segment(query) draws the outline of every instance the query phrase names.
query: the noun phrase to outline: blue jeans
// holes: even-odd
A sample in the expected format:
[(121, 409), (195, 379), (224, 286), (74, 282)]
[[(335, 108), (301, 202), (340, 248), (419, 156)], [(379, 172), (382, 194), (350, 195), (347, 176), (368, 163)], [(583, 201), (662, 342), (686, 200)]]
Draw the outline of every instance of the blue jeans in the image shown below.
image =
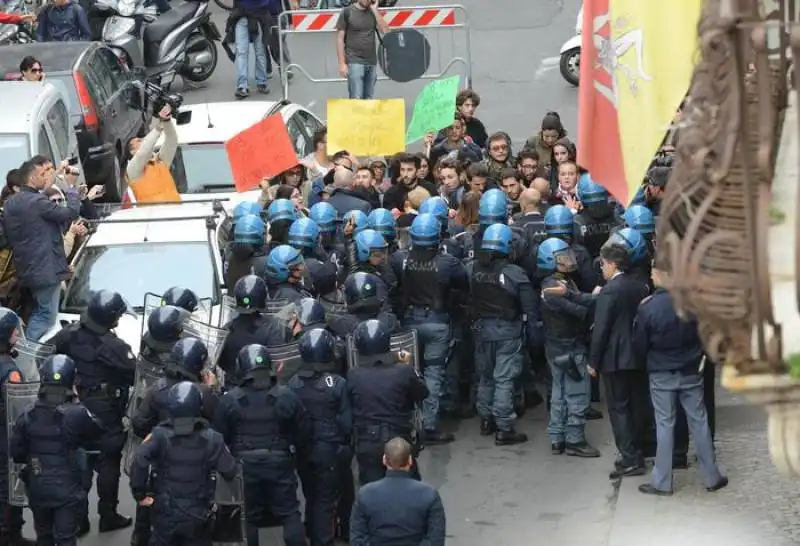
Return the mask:
[(422, 409), (423, 429), (430, 431), (435, 430), (438, 424), (438, 417), (446, 364), (450, 348), (450, 325), (446, 315), (423, 310), (409, 310), (403, 322), (405, 328), (417, 330), (418, 341), (422, 351), (422, 373), (429, 391), (428, 397), (423, 401)]
[[(235, 40), (236, 56), (235, 60), (237, 76), (237, 89), (248, 89), (249, 50), (250, 46), (250, 36), (248, 26), (248, 19), (242, 18), (237, 23), (235, 29)], [(261, 30), (259, 29), (258, 34), (252, 43), (255, 51), (255, 80), (257, 85), (267, 86), (267, 62), (266, 53), (263, 42)]]
[[(585, 442), (585, 435), (586, 411), (589, 405), (589, 392), (590, 384), (586, 366), (586, 347), (574, 345), (549, 343), (546, 346), (546, 354), (552, 377), (550, 416), (547, 431), (551, 443), (562, 442), (577, 444)], [(567, 375), (563, 368), (554, 364), (554, 358), (571, 353), (581, 376), (581, 381), (576, 381)]]
[(374, 90), (377, 79), (377, 66), (371, 65), (352, 63), (348, 65), (348, 73), (347, 78), (349, 97), (351, 99), (372, 99), (374, 95)]
[(27, 339), (37, 341), (55, 324), (59, 306), (61, 284), (57, 284), (31, 289), (32, 296), (34, 301), (34, 307), (29, 318), (25, 334)]
[(493, 419), (498, 431), (511, 431), (517, 416), (514, 409), (514, 397), (515, 383), (521, 372), (523, 360), (521, 339), (495, 341), (486, 339), (476, 334), (475, 341), (475, 362), (479, 369), (480, 379), (477, 392), (476, 409), (482, 419)]

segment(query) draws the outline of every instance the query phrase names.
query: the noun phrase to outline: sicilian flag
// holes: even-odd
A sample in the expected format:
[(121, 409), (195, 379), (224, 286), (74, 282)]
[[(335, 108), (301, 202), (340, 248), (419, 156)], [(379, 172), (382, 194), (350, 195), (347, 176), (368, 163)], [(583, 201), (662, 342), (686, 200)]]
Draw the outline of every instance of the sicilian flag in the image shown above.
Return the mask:
[(649, 165), (668, 131), (676, 111), (688, 90), (695, 64), (697, 48), (697, 27), (704, 0), (672, 0), (661, 2), (638, 0), (583, 0), (583, 11), (579, 98), (578, 163), (591, 173), (593, 180), (605, 186), (620, 203), (629, 204), (642, 182)]

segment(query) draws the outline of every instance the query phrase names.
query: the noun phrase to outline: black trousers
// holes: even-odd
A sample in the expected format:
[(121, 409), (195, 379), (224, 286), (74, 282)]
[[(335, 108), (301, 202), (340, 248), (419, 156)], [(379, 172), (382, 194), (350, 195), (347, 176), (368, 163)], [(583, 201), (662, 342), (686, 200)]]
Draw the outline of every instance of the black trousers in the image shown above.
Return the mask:
[[(712, 441), (715, 437), (715, 379), (716, 373), (715, 364), (708, 358), (703, 371), (704, 387), (704, 401), (708, 418), (708, 422), (712, 439)], [(674, 450), (674, 458), (685, 460), (688, 455), (689, 443), (689, 433), (687, 419), (682, 407), (679, 403), (677, 407), (674, 437), (675, 437)]]
[[(8, 544), (11, 539), (17, 539), (21, 537), (22, 528), (24, 524), (22, 512), (22, 507), (13, 506), (4, 502), (0, 502), (0, 546), (4, 546)], [(0, 491), (8, 492), (8, 481), (0, 481)], [(3, 488), (3, 483), (6, 486)]]
[(645, 389), (648, 380), (646, 372), (635, 370), (607, 372), (603, 376), (603, 383), (605, 388), (606, 402), (616, 446), (621, 455), (623, 466), (632, 466), (643, 464), (643, 455), (642, 448), (645, 443), (647, 424), (652, 413), (652, 406), (649, 395), (649, 391)]
[(36, 508), (32, 510), (35, 530), (37, 538), (37, 544), (55, 544), (59, 546), (73, 546), (77, 543), (76, 534), (81, 508), (81, 503), (73, 503), (54, 508)]

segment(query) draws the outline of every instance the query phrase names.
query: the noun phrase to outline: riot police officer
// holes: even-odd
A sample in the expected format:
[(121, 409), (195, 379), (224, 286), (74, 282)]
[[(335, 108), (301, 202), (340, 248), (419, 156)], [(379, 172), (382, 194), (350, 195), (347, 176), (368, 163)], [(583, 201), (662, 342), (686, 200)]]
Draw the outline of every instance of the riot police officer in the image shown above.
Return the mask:
[(623, 217), (626, 227), (637, 230), (644, 238), (647, 247), (648, 255), (651, 261), (655, 256), (656, 243), (655, 238), (655, 218), (651, 210), (645, 206), (641, 205), (631, 205), (625, 212)]
[(474, 233), (469, 230), (454, 236), (453, 240), (461, 246), (461, 254), (464, 260), (471, 260), (475, 257), (476, 251), (481, 245), (481, 240), (484, 232), (489, 226), (497, 223), (505, 224), (507, 220), (507, 197), (500, 189), (489, 189), (481, 197), (479, 204), (479, 230)]
[(549, 238), (540, 245), (537, 254), (538, 270), (544, 277), (542, 281), (542, 305), (541, 309), (545, 332), (545, 349), (552, 379), (550, 414), (548, 429), (552, 454), (566, 454), (581, 457), (599, 457), (600, 453), (586, 442), (585, 433), (586, 412), (589, 408), (589, 375), (586, 365), (588, 351), (587, 342), (587, 326), (593, 310), (593, 296), (579, 291), (570, 275), (577, 266), (573, 252), (565, 241), (555, 238)]
[(320, 202), (312, 206), (309, 211), (309, 218), (313, 220), (318, 226), (321, 234), (320, 241), (323, 250), (329, 254), (333, 262), (340, 266), (343, 262), (342, 260), (344, 249), (341, 239), (337, 236), (338, 218), (338, 214), (335, 208), (327, 202)]
[(99, 441), (99, 457), (89, 457), (89, 465), (97, 474), (98, 512), (100, 516), (99, 532), (111, 531), (129, 526), (132, 520), (117, 513), (119, 482), (121, 471), (122, 450), (126, 438), (122, 422), (128, 398), (128, 388), (133, 386), (136, 362), (129, 345), (115, 335), (113, 331), (119, 320), (131, 308), (119, 293), (101, 290), (90, 296), (86, 311), (81, 315), (79, 323), (70, 325), (59, 332), (51, 341), (57, 353), (69, 356), (75, 361), (77, 393), (82, 404), (95, 415), (106, 429)]
[(196, 294), (191, 289), (175, 286), (168, 289), (162, 296), (162, 304), (178, 307), (183, 309), (190, 313), (194, 313), (197, 309), (199, 304), (199, 300)]
[(305, 523), (312, 546), (333, 546), (334, 530), (332, 526), (336, 504), (341, 495), (342, 478), (349, 479), (352, 485), (350, 439), (352, 431), (352, 416), (345, 380), (336, 373), (336, 340), (331, 333), (321, 328), (314, 328), (303, 333), (298, 343), (300, 353), (303, 363), (300, 369), (289, 381), (288, 386), (294, 390), (307, 410), (312, 422), (312, 439), (307, 452), (298, 453), (298, 469), (305, 500)]
[(225, 273), (225, 285), (230, 292), (238, 279), (246, 275), (263, 271), (267, 256), (265, 248), (265, 241), (266, 225), (260, 216), (249, 214), (241, 217), (235, 222), (233, 232), (233, 240), (226, 251), (225, 262), (226, 266)]
[[(372, 319), (359, 324), (353, 335), (355, 348), (358, 352), (356, 366), (349, 371), (347, 378), (347, 387), (352, 407), (356, 457), (359, 470), (359, 480), (362, 485), (379, 480), (385, 476), (385, 469), (382, 463), (383, 447), (386, 442), (395, 437), (403, 437), (413, 445), (418, 446), (412, 424), (412, 414), (415, 404), (421, 403), (429, 394), (428, 389), (413, 367), (408, 353), (392, 353), (390, 331), (382, 321)], [(421, 479), (415, 456), (412, 474), (416, 479)]]
[(522, 268), (511, 263), (509, 257), (512, 251), (512, 235), (510, 227), (495, 223), (484, 232), (478, 257), (467, 267), (470, 277), (470, 301), (475, 347), (475, 361), (479, 368), (480, 379), (477, 395), (477, 410), (481, 418), (481, 435), (495, 434), (495, 445), (510, 445), (527, 441), (527, 435), (514, 431), (515, 414), (513, 400), (515, 382), (521, 373), (524, 360), (522, 343), (523, 327), (523, 315), (538, 316), (537, 300), (530, 281)]
[(153, 310), (147, 319), (147, 330), (142, 339), (139, 358), (157, 366), (164, 366), (169, 358), (174, 343), (178, 341), (182, 335), (184, 323), (190, 316), (186, 310), (175, 306), (166, 305)]
[[(215, 471), (228, 481), (237, 477), (239, 471), (238, 464), (227, 448), (221, 435), (209, 427), (202, 417), (203, 399), (200, 389), (192, 382), (180, 382), (171, 387), (167, 396), (167, 420), (156, 426), (137, 449), (130, 481), (133, 497), (140, 505), (153, 507), (152, 520), (153, 525), (151, 545), (168, 546), (175, 544), (212, 545), (208, 528), (208, 517), (214, 501), (214, 481), (211, 473)], [(158, 470), (158, 479), (151, 479), (151, 467)]]
[(267, 283), (269, 298), (277, 300), (285, 300), (290, 303), (294, 303), (303, 298), (312, 296), (311, 292), (303, 287), (303, 278), (305, 270), (305, 261), (301, 253), (294, 247), (287, 245), (280, 245), (272, 249), (267, 258), (265, 273), (265, 279)]
[(268, 250), (271, 251), (279, 246), (284, 245), (288, 243), (288, 234), (290, 226), (297, 218), (297, 212), (292, 201), (285, 199), (275, 199), (269, 206), (267, 212), (267, 217), (269, 224), (269, 237)]
[(298, 340), (306, 331), (316, 328), (326, 328), (326, 323), (325, 310), (321, 303), (317, 300), (312, 298), (304, 298), (295, 304), (292, 318), (289, 323), (290, 333), (290, 338), (288, 341)]
[(288, 237), (288, 244), (302, 253), (306, 268), (303, 283), (304, 288), (311, 293), (320, 296), (328, 294), (335, 291), (339, 273), (336, 264), (328, 260), (319, 244), (319, 229), (316, 223), (308, 218), (301, 218), (294, 221), (290, 227)]
[(293, 452), (308, 452), (311, 436), (311, 423), (305, 408), (293, 390), (276, 384), (270, 356), (266, 347), (253, 344), (241, 349), (237, 362), (242, 383), (222, 397), (214, 419), (214, 428), (222, 433), (228, 446), (243, 465), (245, 503), (248, 527), (248, 544), (258, 546), (258, 527), (263, 527), (267, 516), (270, 514), (282, 522), (286, 546), (305, 546), (305, 539), (296, 492), (297, 482)]
[(397, 277), (400, 281), (400, 298), (404, 328), (416, 330), (424, 362), (423, 375), (430, 394), (423, 403), (424, 442), (428, 444), (450, 443), (454, 438), (453, 434), (440, 431), (438, 419), (446, 365), (450, 347), (451, 333), (451, 304), (452, 291), (469, 292), (469, 281), (464, 266), (456, 257), (440, 252), (441, 223), (433, 214), (419, 214), (413, 221), (410, 229), (411, 249), (399, 251), (392, 256), (391, 263)]
[(389, 210), (383, 208), (379, 208), (371, 211), (367, 218), (367, 224), (368, 228), (381, 234), (388, 245), (388, 252), (391, 254), (398, 249), (396, 238), (396, 224), (395, 219)]
[[(388, 262), (388, 244), (381, 234), (371, 229), (367, 229), (355, 234), (352, 243), (348, 248), (349, 272), (366, 272), (377, 276), (380, 281), (379, 288), (379, 296), (385, 305), (389, 305), (394, 296), (397, 285), (397, 280)], [(344, 234), (347, 235), (347, 227)]]
[(648, 247), (644, 237), (637, 229), (629, 228), (623, 228), (614, 232), (609, 238), (606, 244), (617, 244), (622, 246), (628, 250), (628, 256), (630, 265), (627, 274), (634, 277), (644, 283), (652, 290), (651, 271), (651, 267), (652, 259), (648, 251)]
[(359, 210), (351, 210), (342, 216), (342, 225), (345, 226), (351, 225), (352, 227), (350, 234), (353, 237), (366, 229), (369, 229), (369, 224), (368, 215)]
[(579, 213), (574, 216), (574, 241), (586, 248), (593, 261), (599, 257), (600, 249), (614, 230), (622, 224), (621, 218), (616, 214), (615, 205), (610, 199), (610, 195), (606, 188), (592, 180), (589, 174), (585, 173), (581, 177), (577, 187), (577, 196), (583, 208)]
[(328, 325), (332, 332), (342, 339), (346, 339), (348, 335), (351, 335), (359, 324), (370, 319), (376, 319), (381, 321), (391, 333), (397, 331), (399, 325), (396, 316), (385, 308), (379, 294), (379, 289), (381, 285), (380, 279), (375, 275), (368, 273), (359, 272), (349, 275), (344, 284), (343, 290), (348, 313), (334, 317), (329, 317)]
[(593, 263), (591, 256), (586, 248), (574, 241), (574, 234), (575, 230), (573, 213), (565, 205), (556, 205), (549, 208), (545, 214), (544, 223), (547, 236), (561, 239), (568, 243), (576, 258), (577, 264), (577, 269), (572, 275), (579, 289), (583, 292), (591, 292), (598, 284), (600, 276)]
[[(23, 473), (37, 536), (36, 544), (75, 544), (78, 527), (85, 506), (87, 493), (84, 482), (85, 462), (84, 449), (106, 432), (102, 424), (83, 405), (73, 402), (76, 376), (76, 365), (72, 358), (64, 355), (52, 355), (44, 361), (39, 370), (41, 384), (35, 404), (24, 411), (17, 421), (10, 439), (10, 454), (15, 463), (25, 465)], [(5, 544), (24, 544), (13, 536)]]
[(264, 216), (265, 212), (262, 205), (255, 201), (242, 201), (235, 206), (231, 215), (228, 219), (224, 220), (222, 225), (223, 233), (226, 234), (228, 239), (232, 239), (233, 233), (233, 227), (239, 219), (246, 215)]

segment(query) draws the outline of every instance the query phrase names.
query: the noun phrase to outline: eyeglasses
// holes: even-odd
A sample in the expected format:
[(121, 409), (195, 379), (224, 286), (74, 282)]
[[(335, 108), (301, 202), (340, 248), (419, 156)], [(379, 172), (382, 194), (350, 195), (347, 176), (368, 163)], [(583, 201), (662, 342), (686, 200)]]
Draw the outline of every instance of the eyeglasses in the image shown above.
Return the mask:
[(51, 199), (52, 202), (59, 204), (64, 202), (64, 199), (60, 198), (54, 198), (56, 199)]

